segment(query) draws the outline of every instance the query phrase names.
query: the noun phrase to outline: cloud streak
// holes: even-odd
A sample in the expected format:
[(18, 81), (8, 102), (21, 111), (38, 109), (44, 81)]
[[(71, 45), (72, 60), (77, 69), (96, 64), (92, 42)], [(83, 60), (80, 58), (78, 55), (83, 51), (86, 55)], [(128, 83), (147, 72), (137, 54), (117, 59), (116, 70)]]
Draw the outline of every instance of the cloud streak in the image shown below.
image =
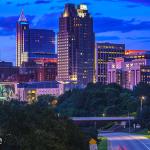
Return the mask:
[(35, 3), (36, 4), (46, 4), (50, 3), (50, 0), (36, 0)]
[(120, 0), (122, 1), (126, 1), (136, 3), (138, 3), (150, 6), (150, 1), (148, 0)]
[(19, 3), (15, 6), (20, 7), (26, 6), (31, 4), (27, 2), (25, 3)]
[[(14, 35), (16, 30), (16, 23), (18, 19), (18, 16), (11, 16), (7, 17), (0, 17), (0, 37), (2, 35), (3, 36)], [(31, 20), (30, 21), (31, 23), (34, 18), (34, 16), (27, 16), (27, 19)]]
[(95, 24), (94, 22), (95, 31), (99, 33), (100, 32), (118, 31), (125, 33), (127, 32), (140, 30), (150, 30), (150, 21), (145, 21), (137, 23), (135, 19), (127, 20), (118, 19), (109, 17), (96, 17), (94, 20)]

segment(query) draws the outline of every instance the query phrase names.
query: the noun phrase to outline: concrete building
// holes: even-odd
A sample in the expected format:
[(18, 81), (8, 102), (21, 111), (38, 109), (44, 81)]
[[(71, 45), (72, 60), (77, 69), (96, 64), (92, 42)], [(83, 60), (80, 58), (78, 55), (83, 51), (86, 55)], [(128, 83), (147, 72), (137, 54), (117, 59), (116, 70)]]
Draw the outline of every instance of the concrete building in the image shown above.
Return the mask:
[(0, 61), (0, 82), (16, 81), (17, 80), (17, 76), (19, 72), (19, 68), (15, 66), (14, 67), (12, 62), (10, 62)]
[(141, 77), (141, 71), (143, 71), (143, 69), (142, 68), (147, 66), (150, 65), (150, 59), (138, 59), (130, 60), (123, 58), (116, 58), (115, 61), (111, 62), (108, 62), (107, 71), (107, 83), (116, 83), (120, 85), (125, 88), (132, 89), (140, 82), (146, 80), (147, 80), (145, 76), (143, 76), (143, 72)]
[(58, 83), (60, 82), (54, 81), (50, 81), (52, 82), (34, 82), (20, 83), (17, 85), (17, 89), (18, 97), (20, 101), (25, 101), (31, 103), (37, 100), (37, 97), (41, 95), (47, 95), (47, 94), (49, 95), (58, 96), (64, 93), (64, 88), (63, 84)]
[(19, 69), (18, 82), (27, 82), (34, 81), (38, 82), (37, 81), (41, 82), (42, 81), (52, 81), (56, 80), (57, 72), (57, 59), (51, 59), (51, 60), (50, 62), (50, 58), (48, 61), (43, 61), (45, 60), (41, 61), (42, 60), (35, 62), (33, 61), (25, 62), (21, 65)]
[(107, 63), (113, 60), (114, 58), (119, 57), (123, 57), (125, 54), (125, 45), (123, 44), (107, 43), (97, 43), (96, 46), (95, 63), (96, 80), (97, 82), (101, 82), (102, 84), (106, 84), (107, 82)]

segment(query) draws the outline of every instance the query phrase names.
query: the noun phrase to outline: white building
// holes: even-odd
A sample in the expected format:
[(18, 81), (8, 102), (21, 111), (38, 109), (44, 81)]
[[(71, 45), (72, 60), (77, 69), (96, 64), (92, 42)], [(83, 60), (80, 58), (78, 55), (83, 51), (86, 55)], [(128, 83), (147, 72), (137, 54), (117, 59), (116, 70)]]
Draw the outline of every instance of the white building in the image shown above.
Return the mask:
[(141, 82), (141, 67), (144, 66), (150, 65), (150, 60), (148, 59), (137, 59), (130, 61), (125, 61), (124, 58), (116, 58), (114, 62), (108, 62), (107, 73), (108, 74), (107, 79), (107, 83), (116, 83), (120, 85), (125, 88), (131, 89), (135, 86), (140, 82)]
[(35, 101), (36, 101), (38, 96), (43, 95), (47, 95), (58, 96), (64, 93), (64, 85), (56, 81), (51, 81), (49, 82), (32, 82), (22, 83), (18, 84), (17, 89), (18, 96), (20, 101), (26, 101), (30, 103), (30, 102)]

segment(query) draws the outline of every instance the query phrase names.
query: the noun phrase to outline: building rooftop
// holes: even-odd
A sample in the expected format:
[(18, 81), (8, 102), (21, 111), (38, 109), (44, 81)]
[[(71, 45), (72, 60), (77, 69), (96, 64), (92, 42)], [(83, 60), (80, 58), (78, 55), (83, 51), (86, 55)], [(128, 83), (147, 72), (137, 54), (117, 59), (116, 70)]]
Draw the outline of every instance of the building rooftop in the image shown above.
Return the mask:
[(46, 81), (42, 82), (30, 82), (20, 83), (16, 86), (19, 88), (29, 88), (33, 89), (46, 88), (58, 88), (58, 87), (60, 83), (56, 81)]
[(18, 21), (21, 22), (27, 22), (27, 20), (24, 14), (24, 10), (22, 9), (20, 16)]
[(150, 50), (126, 50), (125, 53), (125, 55), (133, 55), (146, 54), (150, 54)]

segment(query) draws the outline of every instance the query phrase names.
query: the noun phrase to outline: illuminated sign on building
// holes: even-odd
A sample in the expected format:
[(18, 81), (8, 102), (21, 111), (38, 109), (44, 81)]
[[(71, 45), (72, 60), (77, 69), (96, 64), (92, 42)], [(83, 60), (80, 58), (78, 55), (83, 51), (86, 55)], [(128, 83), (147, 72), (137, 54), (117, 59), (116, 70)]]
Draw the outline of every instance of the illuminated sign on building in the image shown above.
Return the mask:
[(7, 83), (9, 84), (5, 83), (0, 83), (0, 101), (1, 101), (7, 100), (8, 101), (12, 99), (16, 99), (16, 95), (15, 93), (16, 89), (15, 91), (15, 86), (16, 85), (12, 84)]
[(87, 5), (81, 4), (79, 9), (78, 10), (78, 16), (83, 18), (87, 15), (86, 11), (88, 10)]
[(81, 10), (88, 10), (87, 5), (81, 4), (80, 7)]

